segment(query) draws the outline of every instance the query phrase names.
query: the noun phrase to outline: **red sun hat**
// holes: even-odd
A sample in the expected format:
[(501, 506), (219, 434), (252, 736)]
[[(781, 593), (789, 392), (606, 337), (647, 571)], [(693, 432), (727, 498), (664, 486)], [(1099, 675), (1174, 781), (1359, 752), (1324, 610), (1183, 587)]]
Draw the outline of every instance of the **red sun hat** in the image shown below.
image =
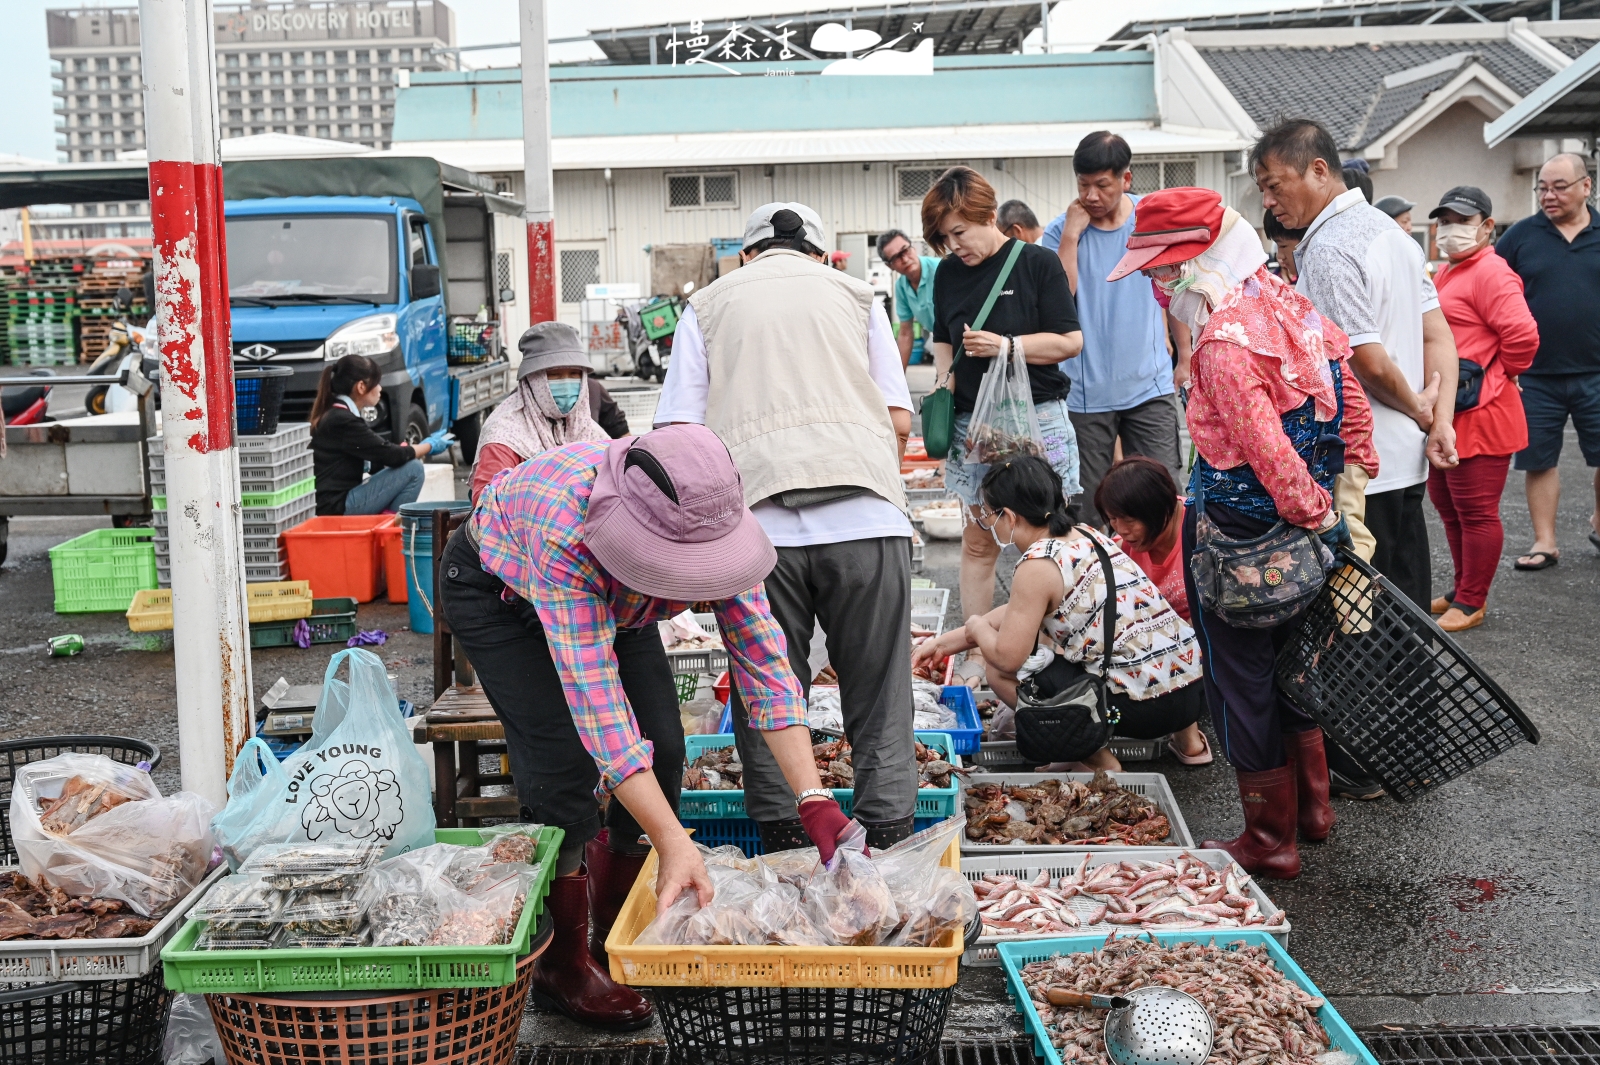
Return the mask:
[(1135, 227), (1127, 242), (1127, 252), (1105, 280), (1113, 282), (1139, 270), (1184, 262), (1199, 255), (1220, 237), (1223, 218), (1222, 196), (1214, 190), (1192, 187), (1175, 187), (1144, 195), (1136, 206)]

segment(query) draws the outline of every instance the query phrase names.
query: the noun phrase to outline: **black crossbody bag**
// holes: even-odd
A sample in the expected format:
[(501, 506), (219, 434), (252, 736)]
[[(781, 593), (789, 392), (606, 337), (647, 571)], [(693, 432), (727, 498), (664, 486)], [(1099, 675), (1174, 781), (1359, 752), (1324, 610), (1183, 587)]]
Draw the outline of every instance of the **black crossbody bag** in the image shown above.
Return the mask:
[(1117, 607), (1117, 578), (1109, 553), (1092, 532), (1079, 525), (1095, 550), (1105, 575), (1106, 593), (1103, 620), (1104, 653), (1100, 675), (1058, 654), (1050, 664), (1017, 687), (1016, 740), (1019, 755), (1035, 764), (1081, 761), (1107, 745), (1121, 714), (1110, 703), (1109, 676), (1112, 666)]

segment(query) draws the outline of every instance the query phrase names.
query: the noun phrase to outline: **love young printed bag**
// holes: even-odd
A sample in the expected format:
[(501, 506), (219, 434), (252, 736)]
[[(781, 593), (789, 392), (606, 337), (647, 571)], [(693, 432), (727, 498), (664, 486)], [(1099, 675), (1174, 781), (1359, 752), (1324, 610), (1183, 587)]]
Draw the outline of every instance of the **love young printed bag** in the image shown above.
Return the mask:
[[(293, 842), (380, 842), (385, 859), (433, 842), (435, 823), (428, 771), (398, 713), (397, 701), (381, 659), (360, 648), (337, 652), (328, 665), (309, 741), (280, 765), (260, 738), (250, 740), (241, 751), (229, 783), (229, 803), (213, 822), (213, 828), (234, 870), (261, 844)], [(341, 664), (348, 664), (349, 682), (335, 678)]]

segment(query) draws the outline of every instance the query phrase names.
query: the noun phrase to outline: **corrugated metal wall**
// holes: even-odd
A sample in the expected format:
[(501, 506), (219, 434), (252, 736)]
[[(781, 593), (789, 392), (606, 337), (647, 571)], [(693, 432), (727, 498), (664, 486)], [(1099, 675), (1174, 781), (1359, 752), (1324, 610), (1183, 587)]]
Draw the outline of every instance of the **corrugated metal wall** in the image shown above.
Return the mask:
[[(898, 202), (896, 171), (906, 165), (938, 171), (961, 160), (928, 163), (838, 163), (772, 166), (748, 166), (700, 171), (736, 174), (736, 206), (670, 209), (667, 202), (667, 174), (693, 171), (650, 169), (613, 171), (609, 191), (603, 171), (558, 171), (555, 176), (557, 249), (599, 247), (603, 282), (637, 282), (646, 293), (650, 285), (647, 245), (662, 243), (700, 243), (716, 238), (740, 238), (747, 215), (761, 204), (776, 200), (805, 202), (819, 213), (835, 248), (839, 233), (879, 233), (889, 227), (901, 228), (916, 238), (921, 236), (920, 202)], [(1077, 193), (1069, 154), (1054, 158), (964, 160), (994, 185), (1001, 200), (1019, 198), (1031, 205), (1043, 224), (1062, 211)], [(1195, 182), (1225, 192), (1226, 161), (1221, 152), (1179, 158), (1195, 160)], [(563, 318), (577, 322), (576, 304), (563, 306)], [(1136, 161), (1169, 158), (1139, 156)]]

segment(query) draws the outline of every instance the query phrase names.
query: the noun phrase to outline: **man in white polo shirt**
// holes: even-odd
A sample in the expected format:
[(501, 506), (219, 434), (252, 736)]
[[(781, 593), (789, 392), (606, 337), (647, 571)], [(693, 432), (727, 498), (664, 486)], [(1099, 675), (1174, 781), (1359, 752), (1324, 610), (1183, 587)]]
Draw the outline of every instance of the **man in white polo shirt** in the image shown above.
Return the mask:
[(1266, 206), (1285, 227), (1307, 229), (1295, 253), (1299, 274), (1296, 287), (1348, 334), (1353, 353), (1352, 367), (1373, 400), (1374, 440), (1381, 468), (1367, 485), (1364, 522), (1378, 543), (1371, 562), (1424, 610), (1432, 599), (1430, 555), (1423, 506), (1430, 462), (1444, 469), (1457, 465), (1453, 420), (1458, 365), (1454, 343), (1418, 246), (1390, 217), (1368, 204), (1361, 190), (1346, 189), (1341, 175), (1337, 146), (1325, 128), (1309, 120), (1289, 120), (1267, 131), (1251, 150), (1250, 163)]

